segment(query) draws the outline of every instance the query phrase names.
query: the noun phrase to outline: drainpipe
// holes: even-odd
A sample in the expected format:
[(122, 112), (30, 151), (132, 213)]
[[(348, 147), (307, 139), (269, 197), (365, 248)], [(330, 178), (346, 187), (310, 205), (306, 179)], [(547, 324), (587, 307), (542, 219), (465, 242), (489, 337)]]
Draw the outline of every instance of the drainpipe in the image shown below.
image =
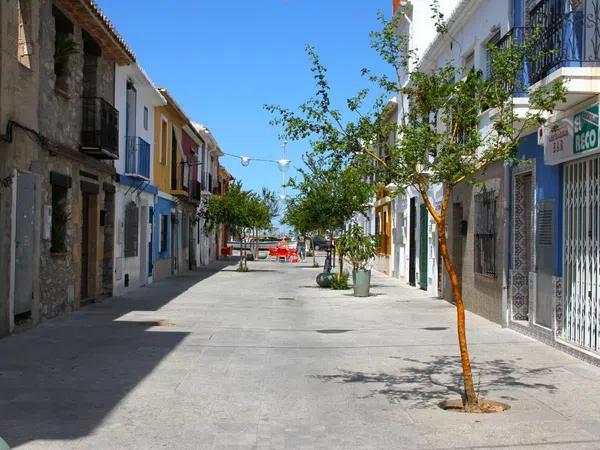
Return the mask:
[(502, 327), (508, 327), (510, 310), (509, 303), (509, 286), (510, 282), (509, 277), (510, 247), (510, 200), (511, 196), (510, 167), (508, 163), (504, 163), (503, 172), (504, 193), (505, 193), (503, 200), (503, 239), (504, 245), (502, 263), (502, 312), (501, 323)]

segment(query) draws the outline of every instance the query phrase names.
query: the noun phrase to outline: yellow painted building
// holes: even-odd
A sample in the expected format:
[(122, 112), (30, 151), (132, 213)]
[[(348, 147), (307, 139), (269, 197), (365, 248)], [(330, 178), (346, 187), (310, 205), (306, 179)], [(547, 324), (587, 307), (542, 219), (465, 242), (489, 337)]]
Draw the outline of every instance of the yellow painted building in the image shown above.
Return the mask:
[(188, 193), (183, 189), (182, 180), (184, 155), (182, 147), (182, 128), (190, 122), (185, 114), (166, 89), (158, 89), (167, 101), (167, 105), (155, 107), (155, 133), (154, 172), (153, 180), (154, 184), (159, 190), (172, 195), (187, 197)]

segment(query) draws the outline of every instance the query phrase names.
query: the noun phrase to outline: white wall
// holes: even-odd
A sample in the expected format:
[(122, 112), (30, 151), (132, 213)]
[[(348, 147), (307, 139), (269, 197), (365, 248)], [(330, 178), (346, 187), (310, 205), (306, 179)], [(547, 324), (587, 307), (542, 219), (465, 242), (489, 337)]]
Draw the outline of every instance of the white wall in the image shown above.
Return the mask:
[[(126, 123), (127, 119), (126, 109), (127, 101), (127, 81), (131, 80), (134, 84), (137, 93), (136, 116), (136, 135), (140, 137), (150, 144), (151, 151), (150, 164), (150, 174), (153, 174), (154, 166), (153, 156), (154, 148), (154, 111), (155, 107), (164, 104), (164, 100), (136, 64), (127, 66), (117, 66), (115, 72), (115, 106), (119, 112), (119, 154), (120, 158), (115, 162), (115, 167), (118, 173), (125, 174), (125, 168), (126, 135), (127, 129)], [(148, 108), (148, 125), (147, 129), (144, 128), (144, 107)]]

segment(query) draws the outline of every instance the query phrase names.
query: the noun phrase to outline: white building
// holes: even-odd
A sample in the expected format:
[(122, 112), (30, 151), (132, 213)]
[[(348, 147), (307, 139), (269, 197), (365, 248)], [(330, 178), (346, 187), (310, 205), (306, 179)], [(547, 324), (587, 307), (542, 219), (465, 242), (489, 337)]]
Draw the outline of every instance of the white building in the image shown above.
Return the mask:
[(115, 203), (115, 230), (113, 295), (121, 295), (132, 289), (145, 285), (152, 282), (152, 220), (153, 210), (156, 202), (157, 188), (152, 184), (154, 139), (154, 115), (155, 107), (166, 104), (166, 101), (139, 65), (117, 66), (115, 76), (115, 106), (119, 112), (119, 159), (115, 161), (117, 176)]
[[(436, 296), (441, 294), (440, 262), (437, 247), (437, 236), (435, 228), (417, 190), (412, 188), (407, 189), (403, 194), (392, 197), (396, 186), (390, 185), (373, 199), (373, 207), (365, 225), (369, 232), (385, 236), (375, 264), (376, 269), (427, 291)], [(412, 70), (417, 62), (427, 58), (426, 52), (436, 36), (436, 25), (428, 2), (400, 1), (401, 7), (394, 13), (398, 15), (397, 32), (408, 39), (408, 49), (416, 55), (410, 68)], [(404, 95), (400, 95), (392, 101), (397, 120), (402, 121), (408, 107), (408, 100)], [(447, 17), (457, 6), (460, 0), (440, 0), (440, 12)], [(434, 202), (441, 202), (443, 190), (441, 185), (433, 188), (430, 195)], [(404, 86), (409, 82), (408, 73), (399, 73), (399, 85)]]
[[(219, 184), (219, 158), (224, 154), (214, 136), (211, 132), (205, 125), (198, 123), (194, 123), (194, 126), (202, 138), (203, 142), (198, 159), (199, 160), (198, 181), (200, 183), (202, 196), (205, 197), (212, 195), (218, 190)], [(197, 240), (197, 260), (198, 266), (207, 264), (219, 258), (219, 251), (217, 239), (217, 231), (206, 234), (204, 230), (204, 224), (201, 219), (197, 225), (200, 236)]]

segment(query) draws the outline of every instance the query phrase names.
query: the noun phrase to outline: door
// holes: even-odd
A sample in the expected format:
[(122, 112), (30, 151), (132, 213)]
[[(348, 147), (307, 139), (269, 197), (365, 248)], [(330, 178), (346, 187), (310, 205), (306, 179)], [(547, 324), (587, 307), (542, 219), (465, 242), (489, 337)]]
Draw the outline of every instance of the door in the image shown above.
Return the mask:
[(597, 157), (565, 165), (564, 172), (564, 264), (563, 268), (564, 316), (564, 336), (574, 343), (596, 352), (600, 352), (600, 158)]
[(420, 204), (420, 245), (419, 268), (420, 278), (419, 283), (422, 290), (427, 290), (428, 284), (428, 225), (429, 214), (427, 208), (424, 204)]
[(554, 200), (547, 200), (539, 203), (537, 209), (536, 255), (537, 266), (536, 269), (536, 293), (535, 316), (535, 323), (548, 328), (552, 328), (553, 318), (553, 272), (554, 250)]
[(24, 173), (19, 173), (17, 179), (16, 227), (15, 282), (14, 307), (14, 314), (17, 315), (31, 313), (33, 302), (33, 253), (34, 231), (34, 212), (35, 178), (34, 174)]
[(529, 275), (532, 270), (533, 263), (532, 252), (532, 238), (533, 178), (532, 173), (515, 176), (513, 224), (512, 280), (511, 290), (512, 320), (529, 321), (530, 296), (529, 289)]
[(148, 219), (149, 225), (149, 232), (150, 236), (148, 244), (148, 259), (147, 276), (148, 278), (152, 277), (153, 273), (153, 251), (154, 229), (154, 208), (150, 206), (149, 211)]
[(171, 275), (175, 274), (177, 270), (177, 257), (179, 249), (177, 243), (177, 223), (176, 212), (171, 215), (171, 240), (170, 244), (171, 254)]
[(414, 197), (410, 199), (410, 210), (409, 237), (409, 284), (416, 287), (416, 200)]
[(82, 192), (82, 230), (81, 253), (81, 261), (80, 298), (83, 300), (88, 299), (89, 295), (89, 246), (90, 242), (89, 238), (90, 230), (90, 195)]
[(149, 235), (148, 206), (142, 206), (140, 209), (140, 231), (139, 253), (140, 261), (140, 285), (146, 285), (147, 261), (149, 257), (149, 251), (148, 247)]
[[(463, 257), (464, 251), (464, 240), (467, 232), (466, 227), (467, 223), (463, 220), (464, 214), (464, 209), (462, 203), (454, 203), (452, 210), (453, 229), (452, 238), (452, 250), (451, 257), (459, 280), (462, 280)], [(459, 285), (462, 293), (462, 281)]]

